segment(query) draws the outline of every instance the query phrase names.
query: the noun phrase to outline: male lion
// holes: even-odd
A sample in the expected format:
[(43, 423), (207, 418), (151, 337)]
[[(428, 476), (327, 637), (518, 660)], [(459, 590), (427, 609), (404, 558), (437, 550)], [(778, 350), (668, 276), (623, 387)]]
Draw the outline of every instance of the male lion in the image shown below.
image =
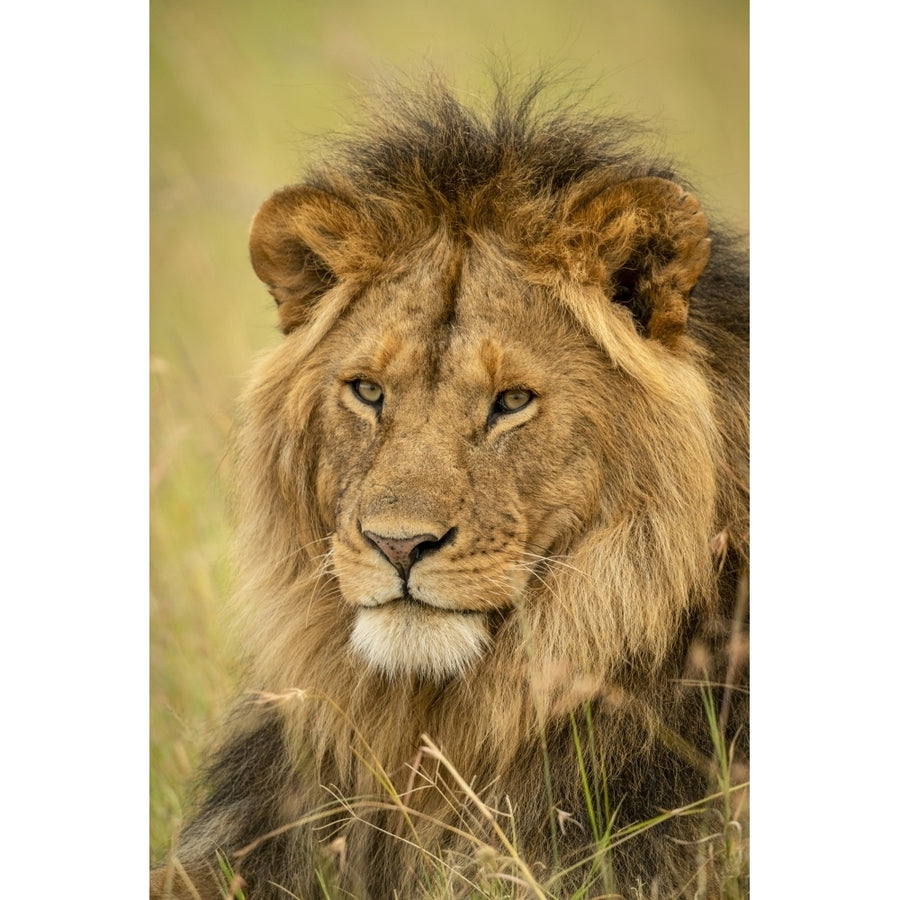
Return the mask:
[(628, 151), (621, 122), (536, 109), (537, 88), (515, 99), (503, 88), (489, 117), (468, 111), (443, 87), (433, 83), (416, 95), (391, 100), (360, 135), (343, 143), (304, 183), (279, 190), (258, 210), (250, 234), (251, 263), (276, 300), (284, 340), (261, 361), (246, 397), (239, 441), (240, 590), (251, 687), (207, 769), (205, 798), (167, 866), (152, 874), (153, 896), (216, 897), (223, 870), (249, 898), (530, 896), (733, 897), (745, 889), (743, 813), (734, 787), (746, 770), (747, 352), (747, 279), (744, 255), (735, 242), (711, 230), (695, 198), (666, 166)]

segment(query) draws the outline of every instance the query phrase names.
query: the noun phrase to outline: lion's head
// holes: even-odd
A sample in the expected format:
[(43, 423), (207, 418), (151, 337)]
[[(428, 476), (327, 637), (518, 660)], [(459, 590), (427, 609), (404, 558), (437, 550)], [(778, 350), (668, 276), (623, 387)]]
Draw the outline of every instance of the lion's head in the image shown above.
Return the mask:
[[(727, 461), (704, 358), (707, 352), (688, 329), (690, 296), (710, 257), (707, 222), (694, 197), (664, 172), (609, 166), (590, 171), (564, 170), (581, 149), (564, 143), (501, 153), (493, 136), (474, 134), (465, 173), (446, 164), (455, 148), (422, 143), (413, 122), (391, 137), (394, 151), (405, 140), (419, 156), (359, 145), (340, 166), (324, 169), (307, 183), (277, 192), (255, 217), (251, 235), (252, 264), (276, 299), (285, 340), (260, 368), (249, 406), (251, 500), (255, 507), (264, 491), (266, 547), (254, 531), (252, 551), (282, 578), (316, 559), (314, 588), (335, 612), (329, 627), (356, 663), (391, 677), (413, 676), (442, 682), (486, 665), (512, 619), (544, 658), (603, 675), (627, 658), (651, 665), (665, 656), (681, 618), (708, 601), (715, 559), (709, 541), (722, 530)], [(295, 644), (304, 645), (302, 614), (293, 625)]]
[[(490, 653), (497, 628), (512, 612), (545, 604), (541, 618), (570, 617), (556, 596), (578, 581), (593, 580), (598, 566), (616, 569), (593, 586), (590, 608), (578, 610), (616, 651), (660, 653), (703, 574), (714, 532), (718, 446), (708, 390), (697, 373), (697, 349), (684, 333), (688, 297), (710, 253), (705, 220), (694, 199), (668, 179), (641, 177), (570, 190), (546, 205), (542, 246), (514, 216), (516, 200), (500, 192), (479, 198), (464, 220), (440, 215), (391, 227), (392, 207), (308, 187), (290, 188), (272, 197), (255, 219), (250, 246), (258, 274), (274, 290), (287, 339), (274, 358), (279, 398), (277, 413), (284, 500), (308, 495), (328, 543), (329, 565), (343, 601), (339, 614), (357, 658), (389, 675), (413, 675), (442, 680), (461, 674)], [(644, 273), (622, 270), (641, 257)], [(298, 459), (285, 453), (301, 447), (306, 455)]]

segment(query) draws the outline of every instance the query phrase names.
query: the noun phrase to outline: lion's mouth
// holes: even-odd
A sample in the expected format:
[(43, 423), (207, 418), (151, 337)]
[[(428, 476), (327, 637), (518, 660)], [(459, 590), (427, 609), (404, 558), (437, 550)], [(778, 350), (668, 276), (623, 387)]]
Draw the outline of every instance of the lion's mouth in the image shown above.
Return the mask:
[(376, 608), (400, 608), (405, 605), (411, 608), (425, 610), (429, 612), (453, 615), (471, 616), (482, 615), (483, 611), (472, 609), (440, 606), (414, 597), (406, 591), (403, 595), (388, 601)]

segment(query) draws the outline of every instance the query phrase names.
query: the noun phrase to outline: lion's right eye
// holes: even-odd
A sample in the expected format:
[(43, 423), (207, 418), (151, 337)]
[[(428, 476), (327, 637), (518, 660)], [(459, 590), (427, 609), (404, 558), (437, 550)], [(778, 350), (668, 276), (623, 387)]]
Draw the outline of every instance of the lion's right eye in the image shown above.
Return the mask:
[(357, 379), (350, 384), (354, 393), (361, 401), (369, 405), (377, 407), (381, 405), (384, 394), (383, 390), (377, 383), (362, 379)]

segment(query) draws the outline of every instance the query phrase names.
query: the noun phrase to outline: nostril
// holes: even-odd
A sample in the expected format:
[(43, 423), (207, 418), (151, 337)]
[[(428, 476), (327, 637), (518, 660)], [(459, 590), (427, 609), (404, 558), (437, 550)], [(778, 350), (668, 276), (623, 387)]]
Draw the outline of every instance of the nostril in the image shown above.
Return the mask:
[(434, 541), (429, 547), (421, 547), (419, 551), (423, 554), (432, 550), (436, 550), (451, 544), (455, 540), (458, 528), (452, 527), (439, 539)]
[(377, 547), (398, 571), (404, 579), (407, 579), (412, 565), (423, 556), (438, 549), (452, 540), (457, 531), (453, 527), (440, 538), (430, 533), (421, 534), (406, 538), (400, 538), (382, 535), (369, 531), (362, 531), (364, 537)]

